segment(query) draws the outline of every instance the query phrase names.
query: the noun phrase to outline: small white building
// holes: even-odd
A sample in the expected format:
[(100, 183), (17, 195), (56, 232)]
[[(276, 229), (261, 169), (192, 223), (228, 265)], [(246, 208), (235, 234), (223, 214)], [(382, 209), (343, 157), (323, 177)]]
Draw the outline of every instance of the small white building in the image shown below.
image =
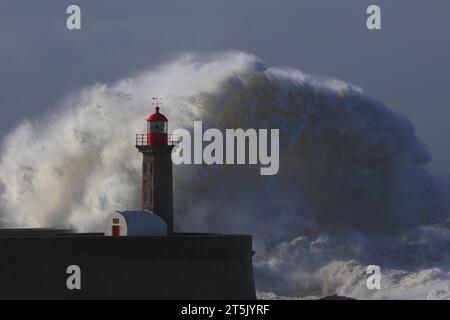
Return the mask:
[(161, 217), (149, 211), (117, 211), (109, 215), (106, 220), (104, 236), (163, 236), (167, 235), (167, 224)]

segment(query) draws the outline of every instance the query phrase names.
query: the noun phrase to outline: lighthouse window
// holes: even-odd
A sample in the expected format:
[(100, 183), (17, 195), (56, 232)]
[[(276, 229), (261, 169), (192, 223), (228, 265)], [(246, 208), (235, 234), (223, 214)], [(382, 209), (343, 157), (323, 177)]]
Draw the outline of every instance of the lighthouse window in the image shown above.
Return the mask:
[(113, 224), (119, 224), (119, 219), (115, 218), (113, 220)]
[(167, 131), (167, 123), (163, 122), (150, 122), (150, 127), (149, 129), (150, 133), (166, 133)]

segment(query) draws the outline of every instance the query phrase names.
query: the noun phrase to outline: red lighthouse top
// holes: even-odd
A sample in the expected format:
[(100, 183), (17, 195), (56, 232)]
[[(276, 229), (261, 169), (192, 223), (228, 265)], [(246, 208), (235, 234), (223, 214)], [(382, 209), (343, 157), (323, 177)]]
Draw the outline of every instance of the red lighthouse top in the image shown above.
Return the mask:
[(150, 122), (168, 122), (168, 120), (164, 115), (159, 112), (160, 108), (158, 105), (155, 109), (155, 113), (152, 114), (147, 117), (147, 121)]
[(147, 133), (140, 133), (136, 134), (136, 147), (142, 147), (162, 145), (169, 146), (175, 146), (179, 141), (177, 137), (171, 134), (168, 134), (169, 125), (169, 121), (167, 120), (166, 116), (159, 112), (159, 107), (161, 98), (152, 98), (157, 101), (152, 104), (156, 105), (155, 112), (147, 117)]
[(147, 145), (168, 145), (168, 119), (162, 114), (158, 111), (160, 110), (161, 98), (156, 97), (151, 99), (156, 101), (152, 104), (156, 106), (155, 109), (155, 113), (151, 114), (147, 119)]
[(168, 119), (164, 115), (159, 112), (160, 108), (159, 106), (161, 98), (152, 98), (157, 101), (152, 104), (156, 105), (155, 112), (146, 118), (147, 124), (147, 132), (144, 134), (136, 134), (136, 146), (154, 146), (161, 145), (172, 146), (176, 145), (179, 141), (177, 137), (173, 135), (168, 135)]

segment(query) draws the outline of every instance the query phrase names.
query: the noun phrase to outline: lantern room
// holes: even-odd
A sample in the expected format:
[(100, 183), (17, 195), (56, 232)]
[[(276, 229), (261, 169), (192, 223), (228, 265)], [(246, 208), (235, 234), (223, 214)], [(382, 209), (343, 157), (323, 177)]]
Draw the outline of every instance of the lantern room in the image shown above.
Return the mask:
[(168, 141), (168, 119), (164, 115), (159, 112), (160, 108), (157, 105), (154, 113), (147, 117), (147, 145), (167, 145)]

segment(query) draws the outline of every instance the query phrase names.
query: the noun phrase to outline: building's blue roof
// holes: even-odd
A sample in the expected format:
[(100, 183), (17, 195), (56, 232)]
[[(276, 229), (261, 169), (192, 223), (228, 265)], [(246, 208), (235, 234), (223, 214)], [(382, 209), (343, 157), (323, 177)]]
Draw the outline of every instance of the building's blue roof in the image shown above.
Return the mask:
[(116, 211), (124, 217), (127, 223), (127, 235), (130, 236), (167, 235), (167, 225), (163, 219), (157, 215), (149, 211)]

